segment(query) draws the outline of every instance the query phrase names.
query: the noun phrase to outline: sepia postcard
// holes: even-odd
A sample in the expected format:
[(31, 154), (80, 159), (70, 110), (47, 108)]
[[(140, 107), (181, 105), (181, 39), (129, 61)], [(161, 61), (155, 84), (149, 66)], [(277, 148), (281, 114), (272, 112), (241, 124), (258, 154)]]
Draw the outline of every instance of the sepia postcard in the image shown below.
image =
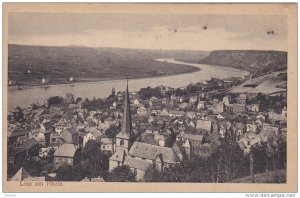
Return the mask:
[(298, 179), (297, 162), (297, 22), (297, 4), (219, 4), (188, 4), (130, 3), (125, 4), (83, 3), (3, 3), (3, 160), (3, 192), (296, 192)]

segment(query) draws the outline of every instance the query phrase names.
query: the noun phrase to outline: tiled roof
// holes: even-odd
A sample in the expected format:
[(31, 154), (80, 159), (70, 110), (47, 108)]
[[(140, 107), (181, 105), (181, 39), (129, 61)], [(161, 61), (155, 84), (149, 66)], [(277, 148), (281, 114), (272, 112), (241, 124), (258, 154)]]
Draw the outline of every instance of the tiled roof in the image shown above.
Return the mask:
[(132, 156), (139, 157), (147, 159), (154, 160), (158, 157), (157, 156), (161, 154), (162, 156), (163, 161), (167, 163), (176, 163), (180, 161), (173, 148), (164, 147), (158, 146), (153, 145), (140, 142), (134, 142), (129, 152), (129, 155)]
[(19, 153), (24, 151), (25, 150), (29, 149), (39, 144), (34, 138), (30, 138), (32, 139), (29, 139), (25, 141), (21, 144), (16, 147), (15, 153)]
[(209, 131), (211, 130), (212, 122), (208, 120), (197, 120), (196, 128), (199, 129), (203, 129)]
[(55, 151), (54, 156), (57, 157), (74, 157), (75, 153), (77, 149), (75, 145), (73, 144), (64, 144), (62, 145)]
[(22, 167), (21, 167), (17, 173), (9, 180), (12, 181), (22, 181), (26, 178), (31, 177), (29, 173)]
[(183, 137), (181, 138), (197, 141), (201, 141), (203, 140), (203, 136), (201, 135), (192, 134), (186, 133), (182, 131), (178, 136), (179, 137)]
[(152, 163), (151, 162), (144, 160), (137, 159), (130, 157), (126, 157), (125, 162), (124, 160), (124, 165), (128, 165), (129, 167), (134, 168), (141, 170), (145, 170), (143, 171), (148, 170), (146, 169), (152, 165)]
[(73, 127), (69, 128), (65, 129), (67, 130), (63, 130), (69, 132), (71, 134), (73, 134), (77, 132), (77, 130)]
[(100, 137), (104, 135), (101, 131), (97, 129), (94, 129), (90, 131), (95, 138), (96, 138)]
[(113, 139), (111, 138), (101, 138), (101, 144), (113, 144)]
[(127, 155), (126, 150), (121, 148), (118, 148), (116, 151), (109, 159), (110, 160), (121, 162), (123, 162), (125, 159)]

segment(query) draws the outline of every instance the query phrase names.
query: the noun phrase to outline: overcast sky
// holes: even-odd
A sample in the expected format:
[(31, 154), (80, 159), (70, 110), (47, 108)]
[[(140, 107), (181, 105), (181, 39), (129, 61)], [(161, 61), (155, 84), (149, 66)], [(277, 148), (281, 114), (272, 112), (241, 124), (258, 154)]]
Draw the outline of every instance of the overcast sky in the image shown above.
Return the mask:
[[(237, 15), (192, 15), (188, 14), (176, 15), (170, 15), (130, 14), (105, 14), (51, 13), (9, 13), (9, 44), (41, 45), (58, 46), (78, 45), (94, 47), (113, 47), (132, 48), (157, 49), (198, 50), (239, 49), (276, 50), (287, 50), (287, 17), (278, 15), (249, 15), (245, 16)], [(267, 34), (268, 31), (273, 31), (275, 34)]]

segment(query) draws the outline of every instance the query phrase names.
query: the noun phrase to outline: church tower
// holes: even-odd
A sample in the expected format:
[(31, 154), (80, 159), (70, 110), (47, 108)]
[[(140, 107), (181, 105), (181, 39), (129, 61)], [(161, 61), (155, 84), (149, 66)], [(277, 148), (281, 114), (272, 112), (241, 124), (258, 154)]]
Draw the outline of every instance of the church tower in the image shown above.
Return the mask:
[(121, 130), (116, 136), (116, 150), (120, 149), (120, 148), (124, 149), (127, 154), (130, 148), (133, 143), (133, 137), (134, 135), (132, 133), (132, 124), (130, 108), (130, 104), (128, 86), (128, 80), (127, 82), (127, 86), (124, 101), (124, 108), (123, 117), (122, 121)]
[(127, 80), (127, 85), (124, 102), (124, 109), (121, 130), (115, 137), (115, 144), (116, 148), (115, 149), (115, 153), (110, 157), (109, 162), (109, 171), (111, 171), (118, 166), (122, 165), (124, 162), (126, 157), (128, 156), (129, 150), (133, 143), (135, 138), (135, 136), (132, 132), (132, 125), (130, 107), (129, 95), (128, 86), (128, 82)]

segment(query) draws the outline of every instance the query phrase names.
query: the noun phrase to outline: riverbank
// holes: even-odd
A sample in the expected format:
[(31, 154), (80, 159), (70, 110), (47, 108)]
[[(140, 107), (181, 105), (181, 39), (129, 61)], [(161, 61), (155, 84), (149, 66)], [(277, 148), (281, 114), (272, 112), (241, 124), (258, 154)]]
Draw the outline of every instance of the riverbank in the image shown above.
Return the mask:
[(197, 68), (185, 65), (173, 65), (169, 63), (155, 61), (155, 59), (164, 58), (173, 58), (187, 60), (191, 62), (204, 58), (209, 53), (200, 51), (180, 51), (150, 50), (132, 49), (110, 48), (71, 47), (39, 46), (9, 45), (8, 62), (8, 77), (11, 83), (15, 83), (19, 86), (41, 86), (43, 77), (50, 85), (65, 84), (73, 84), (69, 81), (71, 77), (77, 82), (89, 82), (123, 79), (127, 78), (132, 79), (145, 78), (174, 75), (199, 71)]
[[(58, 96), (65, 97), (66, 93), (72, 93), (75, 97), (79, 97), (84, 99), (87, 98), (91, 99), (95, 97), (98, 98), (103, 98), (108, 96), (114, 87), (116, 91), (124, 91), (126, 87), (126, 79), (120, 79), (116, 80), (112, 80), (82, 83), (75, 83), (72, 85), (68, 84), (62, 85), (52, 85), (47, 89), (39, 87), (33, 87), (26, 89), (20, 90), (10, 88), (8, 92), (8, 110), (19, 106), (22, 107), (38, 102), (42, 104), (48, 98), (52, 96)], [(152, 87), (162, 86), (177, 88), (186, 86), (191, 83), (196, 83), (202, 81), (210, 80), (212, 78), (217, 78), (222, 79), (234, 77), (240, 77), (249, 73), (243, 70), (231, 68), (227, 68), (216, 66), (183, 62), (172, 59), (163, 59), (170, 64), (179, 65), (186, 65), (198, 68), (197, 72), (186, 73), (178, 75), (162, 76), (151, 78), (130, 79), (129, 84), (129, 88), (131, 92), (135, 92), (141, 89), (149, 86)]]
[[(153, 76), (149, 76), (143, 77), (145, 76), (137, 77), (117, 78), (113, 76), (108, 78), (81, 78), (74, 80), (76, 81), (70, 82), (69, 81), (62, 83), (49, 83), (45, 85), (33, 85), (35, 84), (29, 85), (23, 85), (9, 86), (8, 90), (17, 90), (19, 89), (24, 90), (36, 88), (42, 88), (47, 89), (52, 87), (65, 86), (72, 86), (86, 84), (95, 84), (108, 81), (113, 82), (117, 82), (127, 80), (131, 80), (146, 79), (144, 80), (151, 79), (155, 79), (163, 77), (179, 76), (180, 75), (192, 73), (201, 71), (201, 68), (193, 66), (190, 66), (182, 64), (184, 66), (195, 68), (191, 71), (188, 71), (180, 73), (172, 74), (168, 74)], [(173, 59), (156, 59), (155, 61), (161, 62), (172, 63), (167, 61), (176, 61)]]

